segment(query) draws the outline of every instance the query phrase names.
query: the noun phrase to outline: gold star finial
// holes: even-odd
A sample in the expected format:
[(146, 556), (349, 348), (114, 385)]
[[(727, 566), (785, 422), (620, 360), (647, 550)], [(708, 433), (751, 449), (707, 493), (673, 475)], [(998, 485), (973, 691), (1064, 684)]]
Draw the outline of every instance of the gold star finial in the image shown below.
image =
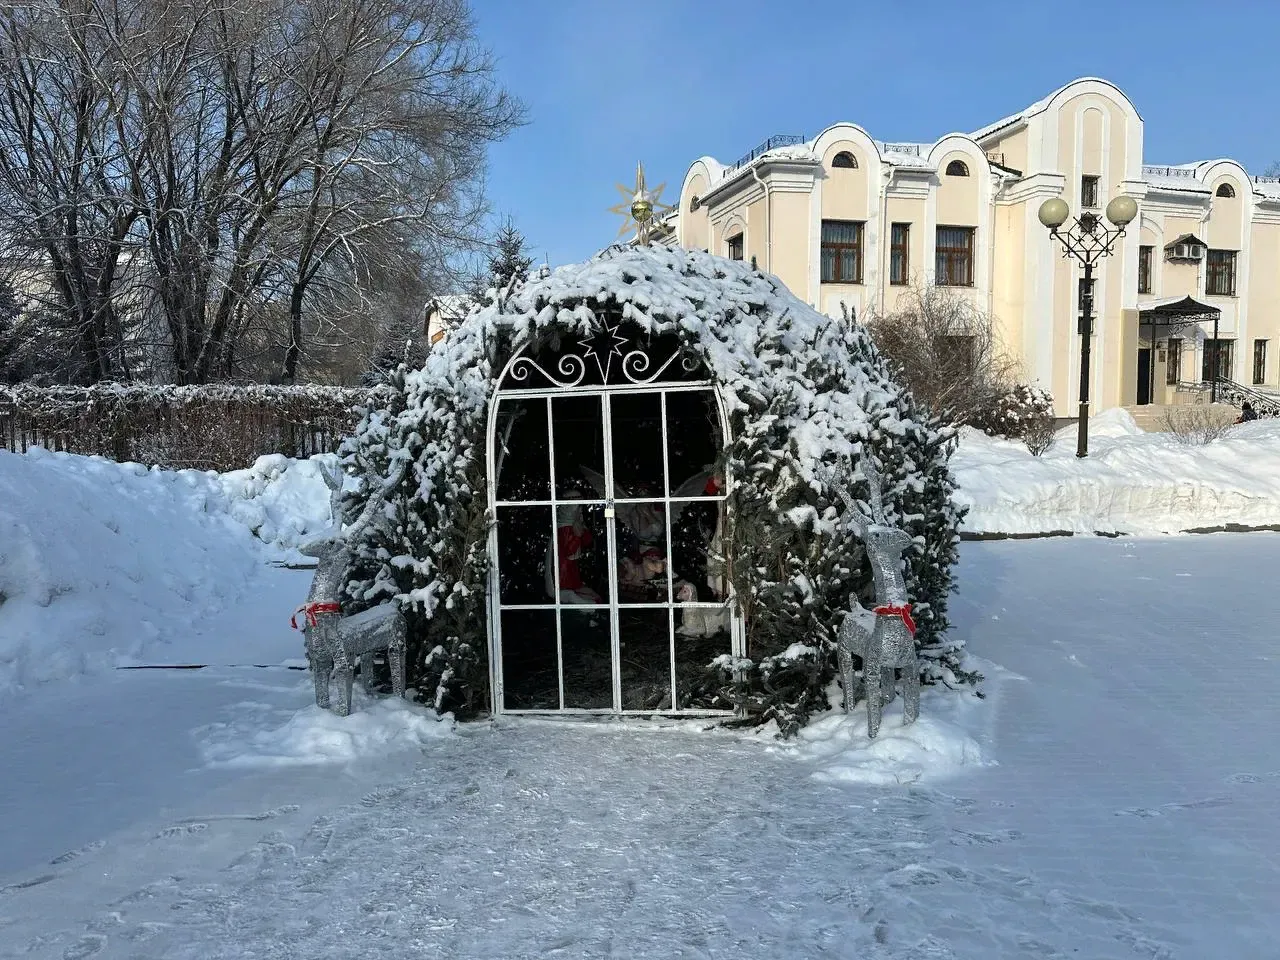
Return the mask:
[(642, 162), (637, 164), (636, 183), (632, 188), (619, 184), (615, 187), (624, 198), (623, 202), (609, 208), (609, 212), (622, 216), (624, 223), (618, 234), (618, 240), (634, 230), (636, 243), (642, 245), (650, 241), (653, 227), (657, 218), (673, 209), (672, 205), (661, 203), (660, 198), (665, 182), (652, 190), (647, 189)]

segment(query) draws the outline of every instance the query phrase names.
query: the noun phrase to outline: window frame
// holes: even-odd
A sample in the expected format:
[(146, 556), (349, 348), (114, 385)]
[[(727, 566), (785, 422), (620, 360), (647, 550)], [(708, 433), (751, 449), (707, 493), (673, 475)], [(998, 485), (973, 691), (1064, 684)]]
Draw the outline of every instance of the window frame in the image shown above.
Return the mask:
[[(820, 283), (831, 283), (859, 285), (863, 283), (864, 271), (865, 221), (822, 219), (820, 227)], [(856, 239), (852, 242), (827, 240), (827, 227), (832, 226), (852, 226), (856, 228)], [(843, 261), (842, 253), (847, 250), (853, 251), (854, 272), (855, 277), (851, 279), (842, 276), (841, 265)], [(828, 251), (833, 251), (830, 260), (832, 270), (828, 271)]]
[[(957, 225), (938, 225), (935, 234), (935, 271), (934, 282), (936, 286), (975, 287), (975, 266), (976, 228), (971, 226)], [(965, 247), (945, 246), (941, 243), (943, 231), (962, 231), (967, 241)], [(952, 268), (958, 262), (964, 262), (967, 278), (959, 281), (955, 279), (956, 273)]]
[(1234, 351), (1235, 339), (1220, 339), (1205, 338), (1201, 369), (1202, 381), (1209, 382), (1214, 380), (1210, 357), (1216, 356), (1218, 372), (1217, 381), (1230, 380), (1234, 365)]
[(1150, 294), (1152, 290), (1154, 255), (1154, 245), (1138, 245), (1138, 294)]
[(1236, 195), (1235, 189), (1231, 183), (1223, 182), (1215, 189), (1215, 197), (1220, 198), (1234, 199)]
[(731, 260), (744, 261), (745, 257), (745, 233), (741, 231), (734, 235), (726, 238), (727, 258)]
[(1252, 384), (1257, 385), (1265, 384), (1266, 364), (1266, 356), (1268, 340), (1263, 338), (1254, 338), (1253, 343), (1253, 351)]
[(891, 224), (889, 278), (890, 285), (897, 286), (908, 285), (910, 278), (910, 222), (896, 222)]
[(1168, 341), (1166, 352), (1166, 375), (1165, 382), (1167, 386), (1176, 386), (1180, 381), (1183, 343), (1183, 339), (1171, 337)]
[(1099, 209), (1101, 192), (1101, 178), (1097, 175), (1081, 175), (1081, 209)]
[(945, 175), (949, 177), (967, 177), (970, 175), (968, 165), (961, 159), (957, 158), (948, 162), (947, 166), (945, 169)]
[[(1235, 297), (1238, 251), (1207, 249), (1205, 256), (1205, 296), (1214, 296)], [(1222, 258), (1221, 262), (1215, 263), (1215, 254)]]
[[(831, 165), (832, 169), (858, 169), (859, 167), (857, 156), (850, 151), (844, 150), (838, 152), (832, 159)], [(850, 162), (845, 163), (840, 159), (847, 157)]]

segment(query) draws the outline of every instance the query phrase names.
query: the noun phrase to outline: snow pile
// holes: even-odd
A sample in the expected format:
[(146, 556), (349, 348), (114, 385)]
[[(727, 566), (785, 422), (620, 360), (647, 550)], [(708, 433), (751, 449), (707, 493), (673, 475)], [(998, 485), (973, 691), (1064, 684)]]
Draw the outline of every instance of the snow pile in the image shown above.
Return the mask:
[(251, 468), (210, 476), (216, 478), (227, 501), (226, 507), (233, 518), (242, 523), (261, 541), (286, 548), (295, 547), (315, 534), (328, 528), (331, 522), (330, 494), (323, 477), (324, 472), (335, 473), (338, 468), (336, 455), (325, 454), (302, 460), (294, 460), (282, 455), (261, 456)]
[(967, 732), (964, 717), (971, 704), (947, 704), (947, 700), (975, 701), (972, 694), (925, 690), (919, 719), (908, 727), (902, 724), (902, 699), (900, 695), (885, 709), (878, 736), (873, 741), (867, 737), (867, 713), (861, 704), (851, 715), (839, 712), (817, 719), (800, 730), (793, 742), (775, 748), (810, 766), (812, 778), (822, 781), (886, 785), (934, 782), (973, 767), (989, 765), (977, 740)]
[(342, 718), (313, 704), (298, 711), (281, 726), (271, 729), (241, 728), (234, 725), (215, 725), (205, 731), (201, 751), (207, 764), (214, 767), (270, 767), (344, 763), (386, 754), (455, 735), (453, 715), (439, 716), (433, 711), (396, 697), (374, 698), (358, 697), (350, 717)]
[(962, 527), (965, 532), (1027, 534), (1055, 532), (1157, 534), (1231, 525), (1258, 527), (1280, 524), (1280, 420), (1261, 420), (1234, 426), (1224, 436), (1205, 445), (1185, 445), (1172, 433), (1145, 433), (1125, 410), (1116, 408), (1090, 420), (1089, 456), (1082, 460), (1075, 457), (1076, 431), (1075, 425), (1061, 430), (1054, 444), (1041, 458), (1033, 457), (1021, 443), (992, 438), (966, 428), (950, 465), (959, 485), (955, 498), (970, 508)]
[[(273, 570), (264, 562), (278, 551), (251, 536), (247, 526), (285, 545), (321, 522), (315, 487), (325, 489), (314, 464), (262, 464), (224, 477), (193, 471), (174, 472), (34, 449), (24, 455), (0, 453), (0, 691), (138, 663), (234, 662), (268, 649), (275, 657), (297, 656), (302, 647), (287, 628), (288, 613), (306, 594), (298, 572)], [(327, 490), (323, 500), (327, 520)]]

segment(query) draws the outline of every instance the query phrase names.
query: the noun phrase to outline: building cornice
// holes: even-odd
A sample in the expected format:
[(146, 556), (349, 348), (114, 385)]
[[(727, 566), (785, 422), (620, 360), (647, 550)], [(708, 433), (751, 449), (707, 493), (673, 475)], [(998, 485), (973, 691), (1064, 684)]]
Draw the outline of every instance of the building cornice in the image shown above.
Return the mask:
[(926, 199), (934, 187), (935, 171), (929, 168), (913, 167), (898, 167), (893, 169), (892, 176), (885, 191), (889, 197), (897, 198)]
[(792, 180), (796, 172), (806, 169), (809, 173), (809, 181), (814, 180), (813, 171), (821, 167), (821, 161), (816, 158), (770, 157), (766, 155), (732, 173), (719, 183), (707, 190), (699, 199), (701, 205), (706, 206), (719, 203), (744, 187), (757, 185), (754, 176), (748, 175), (751, 170), (756, 170), (762, 178), (771, 177), (777, 174), (790, 174), (787, 180)]
[(1008, 183), (994, 201), (998, 205), (1009, 205), (1037, 199), (1046, 199), (1061, 196), (1066, 186), (1066, 178), (1064, 174), (1053, 172), (1040, 172)]

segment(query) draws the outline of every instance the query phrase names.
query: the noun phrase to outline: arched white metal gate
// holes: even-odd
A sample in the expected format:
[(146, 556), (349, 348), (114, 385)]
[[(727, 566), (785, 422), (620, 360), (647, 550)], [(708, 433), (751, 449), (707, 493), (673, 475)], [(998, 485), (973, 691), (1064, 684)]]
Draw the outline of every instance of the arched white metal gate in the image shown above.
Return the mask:
[(731, 712), (708, 665), (717, 658), (743, 654), (742, 628), (719, 549), (725, 535), (727, 489), (715, 466), (728, 435), (728, 423), (718, 390), (700, 363), (683, 352), (674, 336), (630, 340), (613, 324), (594, 337), (550, 342), (515, 356), (504, 371), (490, 409), (488, 432), (489, 498), (494, 523), (490, 535), (490, 661), (495, 714), (710, 714)]

